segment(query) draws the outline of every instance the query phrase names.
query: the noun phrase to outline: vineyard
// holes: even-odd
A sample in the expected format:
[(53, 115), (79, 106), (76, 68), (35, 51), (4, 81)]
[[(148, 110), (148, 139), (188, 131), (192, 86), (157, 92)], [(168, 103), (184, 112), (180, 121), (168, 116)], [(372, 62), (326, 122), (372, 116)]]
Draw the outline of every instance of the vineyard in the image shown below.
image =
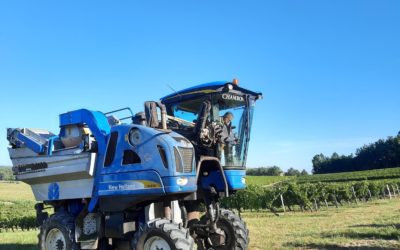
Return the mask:
[[(396, 176), (400, 169), (385, 170), (295, 177), (279, 176), (247, 176), (248, 188), (223, 201), (221, 205), (239, 211), (248, 224), (251, 234), (250, 249), (265, 249), (324, 248), (336, 249), (349, 244), (355, 244), (362, 247), (371, 245), (383, 249), (398, 249), (398, 245), (400, 221), (398, 204), (400, 199), (400, 178), (388, 176), (389, 172)], [(32, 193), (28, 185), (18, 182), (0, 182), (0, 245), (0, 249), (36, 249), (37, 240), (35, 226), (35, 213)], [(331, 223), (335, 223), (335, 230), (329, 228)], [(363, 241), (373, 237), (373, 242)], [(300, 233), (298, 229), (299, 225), (303, 225)]]
[[(263, 210), (270, 211), (277, 215), (281, 212), (292, 211), (316, 211), (323, 208), (336, 207), (367, 202), (373, 199), (378, 199), (391, 198), (400, 196), (400, 168), (386, 169), (354, 172), (331, 174), (324, 174), (308, 176), (301, 176), (292, 178), (284, 177), (273, 177), (251, 176), (247, 177), (249, 184), (246, 190), (239, 191), (233, 196), (228, 199), (223, 200), (222, 206), (232, 209), (236, 209), (239, 213), (246, 210), (253, 211), (258, 211)], [(271, 181), (275, 180), (275, 184)]]
[(29, 185), (20, 182), (0, 181), (0, 232), (9, 231), (24, 230), (28, 230), (36, 228), (35, 221), (35, 211), (34, 207), (35, 203), (32, 192), (30, 189)]
[(22, 230), (28, 230), (36, 228), (35, 221), (35, 211), (33, 208), (36, 202), (30, 201), (15, 201), (11, 202), (7, 201), (0, 201), (0, 232), (9, 230), (14, 231), (19, 229)]

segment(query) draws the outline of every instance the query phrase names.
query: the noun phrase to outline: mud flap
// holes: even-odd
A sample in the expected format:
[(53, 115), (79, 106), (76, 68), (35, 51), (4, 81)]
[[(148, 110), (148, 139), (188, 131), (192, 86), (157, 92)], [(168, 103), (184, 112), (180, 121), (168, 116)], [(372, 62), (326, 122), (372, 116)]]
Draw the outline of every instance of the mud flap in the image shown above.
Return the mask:
[(83, 219), (75, 221), (75, 235), (76, 241), (80, 243), (81, 247), (81, 249), (96, 249), (98, 248), (98, 244), (101, 225), (101, 216), (95, 213), (88, 213)]

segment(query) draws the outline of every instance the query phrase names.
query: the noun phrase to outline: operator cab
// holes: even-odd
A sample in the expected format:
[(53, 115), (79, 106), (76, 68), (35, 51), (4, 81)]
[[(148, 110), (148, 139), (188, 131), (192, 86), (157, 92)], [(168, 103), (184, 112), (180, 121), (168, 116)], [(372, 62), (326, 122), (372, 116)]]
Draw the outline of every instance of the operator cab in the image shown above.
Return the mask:
[(200, 155), (213, 156), (218, 158), (224, 168), (244, 168), (245, 166), (254, 104), (256, 100), (262, 97), (262, 94), (247, 90), (238, 86), (236, 79), (231, 82), (214, 82), (200, 85), (183, 90), (167, 96), (160, 100), (166, 106), (168, 117), (168, 128), (173, 130), (181, 134), (192, 141)]

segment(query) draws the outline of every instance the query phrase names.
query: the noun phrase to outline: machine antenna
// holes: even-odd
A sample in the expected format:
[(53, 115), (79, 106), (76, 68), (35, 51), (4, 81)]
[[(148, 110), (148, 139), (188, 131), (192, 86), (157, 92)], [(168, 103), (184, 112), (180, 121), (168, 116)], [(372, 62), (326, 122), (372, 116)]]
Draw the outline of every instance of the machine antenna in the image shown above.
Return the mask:
[(181, 95), (169, 84), (166, 85), (179, 96), (181, 97)]

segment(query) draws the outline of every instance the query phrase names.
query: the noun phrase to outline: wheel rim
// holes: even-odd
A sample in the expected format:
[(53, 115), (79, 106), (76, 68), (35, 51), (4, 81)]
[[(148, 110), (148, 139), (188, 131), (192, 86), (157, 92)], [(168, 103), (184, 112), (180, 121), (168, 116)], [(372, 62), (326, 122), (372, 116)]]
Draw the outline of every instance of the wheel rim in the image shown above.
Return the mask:
[(144, 250), (171, 250), (171, 248), (167, 241), (164, 239), (158, 236), (152, 236), (154, 237), (150, 237), (146, 242), (144, 246)]
[(232, 249), (233, 245), (234, 247), (234, 242), (235, 235), (234, 237), (235, 232), (234, 230), (227, 221), (226, 222), (224, 218), (219, 218), (218, 223), (217, 221), (217, 226), (224, 234), (225, 238), (224, 245), (216, 246), (213, 245), (209, 237), (205, 243), (207, 249), (209, 248), (221, 250), (225, 250)]
[(225, 236), (225, 246), (230, 246), (231, 244), (232, 239), (233, 241), (234, 236), (233, 234), (235, 233), (234, 230), (232, 230), (228, 225), (222, 224), (224, 225), (220, 225), (219, 228), (224, 232)]
[(48, 233), (46, 237), (45, 246), (46, 246), (46, 250), (62, 250), (66, 249), (66, 241), (64, 236), (62, 232), (57, 228), (52, 228)]

